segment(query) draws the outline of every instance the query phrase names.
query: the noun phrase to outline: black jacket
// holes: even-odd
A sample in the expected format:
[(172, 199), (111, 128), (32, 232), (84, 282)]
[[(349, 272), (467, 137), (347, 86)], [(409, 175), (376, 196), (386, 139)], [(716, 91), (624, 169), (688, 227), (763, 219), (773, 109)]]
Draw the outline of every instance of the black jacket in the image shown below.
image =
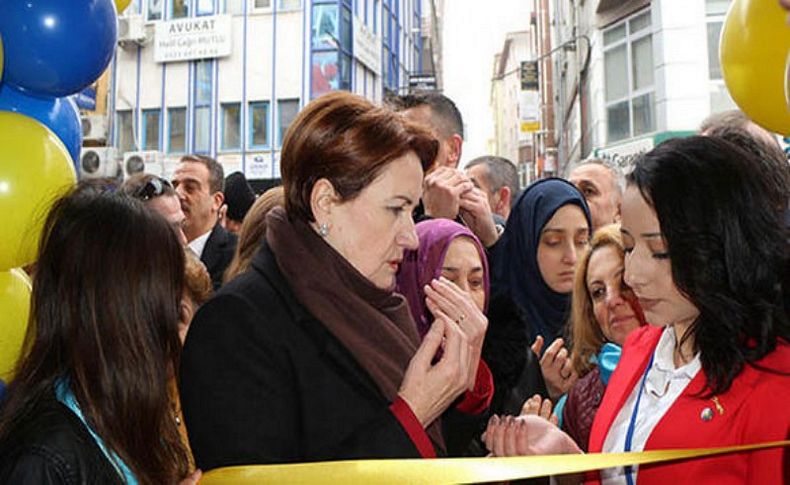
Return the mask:
[(67, 408), (56, 400), (54, 396), (44, 401), (26, 418), (14, 423), (7, 440), (0, 444), (0, 484), (34, 484), (38, 485), (57, 484), (122, 484), (121, 478), (91, 436), (81, 420)]
[(213, 228), (205, 245), (201, 256), (201, 260), (206, 267), (210, 275), (213, 287), (215, 291), (222, 285), (223, 276), (233, 257), (237, 243), (237, 236), (227, 231), (218, 223)]
[[(182, 356), (180, 397), (196, 465), (204, 471), (222, 466), (367, 458), (420, 458), (419, 452), (389, 407), (390, 403), (350, 353), (295, 297), (279, 269), (272, 252), (265, 243), (254, 258), (250, 269), (227, 284), (198, 311), (191, 325)], [(449, 410), (443, 417), (446, 444), (451, 453), (468, 445), (483, 418)]]

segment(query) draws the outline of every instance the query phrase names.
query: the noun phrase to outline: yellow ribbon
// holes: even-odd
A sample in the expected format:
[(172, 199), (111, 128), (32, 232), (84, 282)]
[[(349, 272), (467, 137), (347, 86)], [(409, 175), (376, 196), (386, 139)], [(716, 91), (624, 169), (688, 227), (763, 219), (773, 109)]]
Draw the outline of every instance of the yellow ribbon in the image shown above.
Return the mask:
[(310, 483), (335, 484), (446, 484), (503, 481), (583, 472), (606, 468), (638, 465), (779, 447), (790, 446), (790, 440), (748, 445), (712, 448), (664, 450), (623, 453), (602, 453), (579, 455), (561, 455), (495, 458), (394, 459), (382, 460), (362, 460), (270, 465), (239, 466), (215, 469), (205, 474), (200, 481), (200, 485), (231, 485), (271, 483), (305, 484)]

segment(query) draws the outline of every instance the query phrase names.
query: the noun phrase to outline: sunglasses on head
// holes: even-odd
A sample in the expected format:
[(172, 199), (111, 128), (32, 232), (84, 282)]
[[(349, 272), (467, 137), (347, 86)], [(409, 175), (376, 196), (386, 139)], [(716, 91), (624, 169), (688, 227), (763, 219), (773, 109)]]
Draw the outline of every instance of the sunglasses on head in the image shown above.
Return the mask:
[(167, 180), (161, 177), (155, 176), (148, 181), (134, 193), (134, 197), (142, 201), (147, 201), (153, 198), (163, 195), (168, 188), (171, 189), (173, 188), (172, 184)]

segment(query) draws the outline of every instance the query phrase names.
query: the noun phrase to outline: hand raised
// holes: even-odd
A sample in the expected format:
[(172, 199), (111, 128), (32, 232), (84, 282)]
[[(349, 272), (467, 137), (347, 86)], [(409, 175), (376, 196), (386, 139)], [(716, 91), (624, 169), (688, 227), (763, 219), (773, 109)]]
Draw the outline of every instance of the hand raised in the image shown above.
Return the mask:
[(485, 247), (490, 247), (498, 240), (499, 236), (495, 225), (487, 196), (481, 189), (476, 187), (461, 194), (459, 201), (459, 208), (461, 217), (469, 229), (478, 237)]
[[(464, 392), (467, 387), (470, 355), (469, 346), (463, 333), (448, 316), (440, 312), (409, 364), (407, 368), (398, 394), (410, 407), (412, 411), (424, 427), (428, 426), (447, 409), (458, 396)], [(432, 361), (440, 346), (444, 349), (439, 361), (432, 365)]]
[(461, 194), (475, 187), (469, 178), (459, 170), (448, 167), (439, 167), (425, 177), (423, 184), (423, 193), (422, 198), (425, 214), (433, 218), (441, 218), (454, 219), (458, 216)]
[(552, 413), (553, 408), (551, 399), (544, 399), (538, 394), (536, 394), (525, 401), (522, 407), (520, 415), (534, 415), (546, 419), (556, 426), (558, 426), (558, 417)]
[[(541, 371), (545, 381), (550, 398), (556, 401), (560, 397), (569, 391), (578, 380), (579, 376), (573, 368), (567, 348), (564, 347), (564, 342), (562, 338), (558, 338), (547, 348), (540, 360)], [(537, 338), (532, 350), (538, 345)], [(542, 341), (542, 337), (538, 337)]]
[(469, 295), (443, 276), (438, 279), (432, 281), (430, 285), (426, 285), (424, 289), (426, 296), (426, 304), (436, 319), (441, 312), (449, 316), (459, 327), (465, 336), (470, 346), (470, 366), (468, 370), (469, 390), (473, 389), (480, 357), (488, 324), (488, 320)]

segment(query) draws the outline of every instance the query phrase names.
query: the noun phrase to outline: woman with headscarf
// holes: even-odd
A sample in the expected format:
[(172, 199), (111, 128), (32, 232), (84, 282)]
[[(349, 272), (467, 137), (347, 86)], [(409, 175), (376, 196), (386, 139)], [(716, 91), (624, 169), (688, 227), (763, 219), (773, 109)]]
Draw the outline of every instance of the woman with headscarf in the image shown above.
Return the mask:
[(540, 180), (528, 186), (515, 203), (503, 235), (490, 254), (492, 270), (492, 296), (510, 302), (527, 317), (529, 341), (536, 341), (532, 348), (539, 356), (544, 342), (553, 342), (543, 354), (541, 364), (550, 396), (554, 400), (568, 390), (575, 382), (577, 377), (571, 366), (568, 354), (560, 337), (568, 317), (575, 270), (578, 258), (587, 247), (591, 229), (591, 217), (585, 199), (575, 186), (562, 179), (551, 178)]
[[(463, 310), (467, 315), (485, 319), (484, 314), (488, 315), (490, 295), (489, 270), (486, 254), (481, 241), (466, 227), (448, 219), (434, 219), (424, 221), (416, 225), (419, 247), (406, 253), (397, 278), (397, 290), (406, 297), (420, 334), (424, 336), (435, 318), (429, 306), (434, 305), (435, 292), (448, 282), (453, 284), (449, 287), (469, 295), (476, 308), (470, 309), (466, 303)], [(498, 312), (496, 321), (490, 319), (482, 351), (483, 362), (490, 366), (494, 381), (494, 393), (489, 410), (494, 413), (513, 413), (519, 410), (525, 398), (535, 393), (545, 394), (545, 387), (536, 358), (526, 360), (531, 352), (527, 349), (525, 332), (521, 349), (507, 348), (513, 343), (505, 340), (506, 336), (511, 337), (514, 333), (501, 329), (516, 326), (524, 327), (525, 323), (516, 313)], [(507, 364), (517, 360), (513, 355), (503, 356), (508, 353), (518, 353), (522, 356), (517, 373)], [(522, 368), (526, 368), (520, 387), (514, 385)]]

